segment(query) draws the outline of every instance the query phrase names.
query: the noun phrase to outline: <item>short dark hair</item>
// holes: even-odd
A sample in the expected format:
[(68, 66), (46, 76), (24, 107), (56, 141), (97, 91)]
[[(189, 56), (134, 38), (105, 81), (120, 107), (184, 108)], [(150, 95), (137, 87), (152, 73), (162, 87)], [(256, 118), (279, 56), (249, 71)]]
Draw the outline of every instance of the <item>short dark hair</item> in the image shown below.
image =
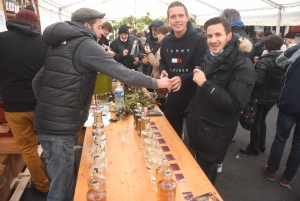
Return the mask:
[(157, 31), (157, 32), (162, 34), (165, 35), (168, 33), (169, 33), (170, 29), (168, 26), (162, 26), (158, 28)]
[(96, 19), (86, 20), (78, 23), (83, 23), (81, 24), (88, 23), (92, 28), (95, 23), (96, 23), (97, 19), (99, 19), (101, 18), (96, 18)]
[(138, 32), (137, 35), (137, 37), (145, 37), (145, 33), (143, 32)]
[(102, 29), (106, 29), (110, 32), (114, 31), (113, 30), (113, 29), (112, 25), (108, 22), (104, 22), (102, 25)]
[(186, 7), (183, 3), (178, 1), (175, 1), (169, 4), (171, 5), (168, 6), (167, 13), (167, 17), (169, 17), (169, 12), (170, 8), (177, 7), (183, 7), (185, 11), (186, 15), (188, 15), (188, 12)]
[(264, 43), (265, 47), (268, 51), (269, 52), (273, 50), (280, 50), (282, 45), (283, 45), (283, 40), (280, 36), (276, 35), (270, 35), (268, 36), (267, 36)]
[(231, 25), (228, 20), (222, 17), (215, 17), (213, 18), (212, 18), (205, 22), (204, 27), (206, 34), (207, 32), (207, 28), (212, 25), (221, 24), (222, 24), (225, 30), (226, 34), (229, 34), (231, 31)]

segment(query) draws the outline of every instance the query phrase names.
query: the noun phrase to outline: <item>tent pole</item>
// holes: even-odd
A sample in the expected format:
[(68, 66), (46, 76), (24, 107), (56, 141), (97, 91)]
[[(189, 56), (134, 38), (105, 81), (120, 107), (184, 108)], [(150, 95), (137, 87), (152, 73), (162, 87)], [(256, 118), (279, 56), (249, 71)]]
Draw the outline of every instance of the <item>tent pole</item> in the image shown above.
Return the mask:
[(276, 35), (279, 35), (280, 31), (280, 28), (282, 16), (282, 7), (279, 7), (278, 10), (277, 22), (276, 31)]

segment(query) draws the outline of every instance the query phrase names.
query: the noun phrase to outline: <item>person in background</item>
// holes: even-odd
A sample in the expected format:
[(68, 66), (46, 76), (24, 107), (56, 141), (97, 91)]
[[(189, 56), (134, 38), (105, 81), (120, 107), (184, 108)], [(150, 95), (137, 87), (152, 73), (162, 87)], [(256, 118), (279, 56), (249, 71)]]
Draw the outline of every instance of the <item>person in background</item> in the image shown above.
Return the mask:
[(137, 29), (136, 28), (132, 28), (132, 31), (131, 29), (130, 34), (135, 35), (133, 36), (137, 36)]
[(186, 125), (191, 147), (195, 150), (197, 162), (213, 185), (217, 177), (217, 163), (223, 160), (237, 128), (241, 111), (244, 109), (251, 95), (255, 82), (256, 77), (252, 61), (244, 54), (252, 51), (252, 44), (246, 37), (240, 37), (237, 33), (232, 33), (230, 23), (225, 19), (221, 17), (210, 18), (205, 24), (204, 27), (207, 37), (207, 41), (209, 48), (205, 54), (204, 59), (194, 71), (193, 81), (197, 84), (197, 90), (186, 111), (187, 115)]
[(146, 47), (145, 45), (144, 50), (148, 57), (148, 59), (153, 68), (152, 71), (151, 76), (155, 78), (160, 78), (159, 67), (159, 62), (161, 58), (160, 55), (160, 45), (162, 41), (163, 38), (169, 33), (170, 29), (168, 26), (162, 26), (157, 29), (157, 36), (158, 40), (157, 42), (159, 45), (159, 47), (155, 54), (153, 54), (148, 44)]
[(34, 126), (39, 134), (39, 139), (42, 146), (47, 165), (47, 171), (51, 182), (47, 201), (69, 201), (73, 200), (75, 180), (74, 179), (74, 143), (75, 137), (79, 131), (83, 126), (87, 119), (92, 98), (94, 91), (97, 72), (110, 76), (126, 84), (140, 87), (159, 88), (166, 88), (171, 89), (171, 82), (166, 79), (157, 80), (153, 78), (131, 70), (118, 63), (109, 55), (105, 51), (97, 42), (97, 35), (102, 29), (102, 19), (106, 14), (87, 8), (81, 8), (72, 13), (71, 21), (57, 22), (45, 28), (43, 38), (45, 44), (51, 46), (47, 53), (45, 65), (39, 72), (34, 79), (32, 83), (37, 102), (34, 118)]
[[(257, 30), (255, 38), (251, 39), (253, 40), (253, 42), (255, 49), (255, 55), (256, 59), (261, 56), (263, 51), (264, 51), (264, 45), (263, 41), (261, 42), (263, 43), (259, 42), (264, 39), (263, 38), (264, 34), (264, 30), (262, 29), (258, 29), (260, 30)], [(259, 43), (259, 45), (256, 44)], [(256, 62), (255, 59), (254, 62)]]
[[(156, 52), (155, 55), (152, 53), (150, 48), (148, 44), (147, 46), (145, 46), (144, 50), (147, 55), (149, 62), (153, 68), (152, 67), (152, 71), (151, 76), (155, 78), (160, 78), (159, 68), (160, 62), (159, 62), (161, 58), (160, 55), (160, 46), (159, 48)], [(157, 36), (158, 40), (157, 42), (159, 45), (159, 47), (161, 43), (163, 38), (169, 33), (170, 29), (168, 26), (162, 26), (157, 29)], [(158, 105), (160, 109), (160, 110), (164, 111), (165, 98), (159, 98), (159, 96), (156, 100), (160, 103)]]
[(145, 32), (141, 31), (142, 32), (138, 32), (137, 35), (137, 36), (140, 40), (143, 46), (144, 46), (146, 41)]
[(255, 64), (255, 69), (257, 77), (255, 86), (253, 90), (252, 95), (257, 101), (257, 110), (255, 120), (253, 124), (252, 128), (250, 132), (250, 143), (246, 149), (240, 149), (240, 152), (244, 154), (257, 156), (260, 152), (264, 152), (266, 148), (266, 135), (267, 131), (266, 118), (269, 112), (274, 105), (277, 101), (278, 93), (281, 81), (286, 71), (281, 69), (277, 66), (276, 61), (277, 57), (283, 52), (280, 49), (283, 43), (283, 39), (279, 36), (275, 35), (270, 35), (265, 39), (264, 43), (264, 47), (268, 52), (262, 55)]
[(49, 181), (46, 175), (43, 164), (39, 156), (37, 149), (38, 140), (37, 139), (37, 133), (33, 125), (33, 119), (36, 103), (36, 99), (34, 95), (31, 82), (35, 76), (44, 65), (48, 48), (42, 40), (41, 31), (38, 27), (39, 18), (32, 10), (26, 9), (22, 9), (16, 15), (16, 19), (6, 21), (7, 31), (0, 33), (0, 86), (4, 105), (5, 117), (11, 130), (17, 145), (21, 151), (26, 165), (31, 173), (32, 181), (31, 190), (35, 193), (46, 197), (49, 190)]
[[(149, 36), (147, 36), (145, 44), (148, 44), (153, 54), (155, 54), (158, 49), (160, 46), (157, 42), (158, 40), (157, 35), (157, 31), (158, 27), (162, 26), (164, 25), (163, 21), (159, 20), (154, 20), (149, 26)], [(151, 64), (145, 65), (147, 64), (142, 64), (142, 69), (144, 74), (146, 75), (150, 75), (152, 71), (152, 67)]]
[[(112, 41), (110, 45), (111, 50), (115, 52), (115, 54), (114, 59), (128, 68), (137, 70), (141, 63), (143, 47), (140, 40), (135, 36), (130, 34), (129, 33), (129, 27), (125, 25), (121, 25), (119, 29), (119, 37)], [(132, 49), (135, 39), (137, 42), (137, 46), (139, 49), (138, 54), (133, 58), (131, 57), (130, 52)]]
[(292, 138), (292, 146), (285, 166), (285, 170), (282, 175), (279, 184), (284, 187), (289, 187), (292, 182), (294, 182), (294, 178), (298, 170), (300, 162), (300, 101), (300, 93), (299, 89), (300, 83), (300, 44), (298, 44), (289, 48), (277, 58), (276, 62), (279, 67), (286, 71), (278, 95), (278, 100), (277, 105), (279, 109), (277, 120), (277, 126), (275, 138), (273, 142), (267, 164), (263, 165), (262, 171), (268, 180), (274, 182), (276, 178), (276, 173), (279, 168), (286, 143), (292, 130), (294, 131)]
[(108, 22), (104, 22), (102, 25), (102, 32), (101, 36), (98, 41), (99, 44), (103, 47), (104, 47), (105, 51), (107, 51), (108, 52), (110, 56), (114, 57), (115, 56), (115, 52), (111, 51), (109, 47), (110, 43), (109, 45), (109, 39), (106, 38), (108, 37), (111, 32), (112, 34), (113, 29), (112, 25)]
[(285, 42), (286, 40), (285, 46), (286, 44), (286, 49), (287, 49), (293, 46), (298, 45), (296, 44), (294, 39), (296, 34), (291, 31), (293, 30), (291, 30), (284, 36)]
[(164, 107), (165, 107), (164, 112), (165, 116), (168, 120), (180, 138), (182, 138), (183, 126), (184, 117), (186, 117), (184, 112), (188, 106), (190, 101), (195, 93), (197, 84), (192, 80), (194, 67), (200, 65), (208, 48), (205, 36), (197, 32), (191, 24), (186, 6), (182, 3), (178, 1), (174, 1), (169, 5), (167, 13), (167, 18), (171, 29), (170, 34), (164, 37), (161, 44), (160, 53), (161, 57), (160, 64), (160, 77), (162, 78), (168, 76), (172, 83), (172, 90), (166, 99)]
[[(246, 38), (253, 44), (253, 42), (251, 38), (245, 33), (246, 27), (241, 19), (240, 13), (235, 9), (225, 9), (221, 15), (221, 16), (229, 21), (232, 27), (231, 28), (232, 32), (235, 33), (239, 34), (241, 36)], [(255, 48), (253, 45), (251, 52), (246, 53), (246, 55), (253, 63), (254, 59), (255, 52)]]

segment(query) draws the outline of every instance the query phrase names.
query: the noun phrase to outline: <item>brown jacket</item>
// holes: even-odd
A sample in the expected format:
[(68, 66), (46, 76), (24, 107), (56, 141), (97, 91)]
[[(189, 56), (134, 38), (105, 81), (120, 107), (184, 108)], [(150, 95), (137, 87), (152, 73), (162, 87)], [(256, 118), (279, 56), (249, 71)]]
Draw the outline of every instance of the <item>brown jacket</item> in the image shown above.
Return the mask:
[(151, 76), (155, 78), (159, 78), (160, 77), (159, 70), (159, 64), (160, 64), (159, 62), (161, 58), (160, 53), (160, 48), (159, 48), (156, 53), (155, 56), (151, 51), (148, 55), (148, 59), (150, 63), (153, 67), (152, 71)]

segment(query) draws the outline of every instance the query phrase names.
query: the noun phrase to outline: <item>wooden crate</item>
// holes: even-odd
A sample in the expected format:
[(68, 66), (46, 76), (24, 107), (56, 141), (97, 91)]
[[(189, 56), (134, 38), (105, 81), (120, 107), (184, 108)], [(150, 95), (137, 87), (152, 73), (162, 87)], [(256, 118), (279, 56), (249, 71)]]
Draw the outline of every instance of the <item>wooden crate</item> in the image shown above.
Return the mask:
[(15, 139), (12, 137), (0, 137), (0, 154), (21, 154), (21, 151), (18, 147), (15, 142)]
[[(1, 155), (0, 156), (0, 162), (2, 167), (4, 167), (1, 176), (0, 174), (0, 179), (1, 179), (0, 183), (4, 184), (0, 189), (0, 201), (7, 201), (8, 198), (11, 192), (11, 187), (17, 177), (25, 165), (22, 155), (18, 154), (19, 155), (7, 154), (3, 154)], [(15, 173), (18, 172), (18, 174)]]
[[(9, 200), (10, 201), (18, 201), (21, 199), (22, 195), (24, 192), (25, 188), (31, 187), (30, 186), (31, 176), (29, 171), (27, 167), (24, 171), (25, 172), (20, 172), (18, 176), (15, 178), (11, 184), (11, 189), (15, 189), (14, 193), (13, 194)], [(43, 151), (41, 145), (39, 145), (38, 148), (38, 153), (40, 157)], [(17, 160), (16, 156), (15, 159), (16, 160)]]

